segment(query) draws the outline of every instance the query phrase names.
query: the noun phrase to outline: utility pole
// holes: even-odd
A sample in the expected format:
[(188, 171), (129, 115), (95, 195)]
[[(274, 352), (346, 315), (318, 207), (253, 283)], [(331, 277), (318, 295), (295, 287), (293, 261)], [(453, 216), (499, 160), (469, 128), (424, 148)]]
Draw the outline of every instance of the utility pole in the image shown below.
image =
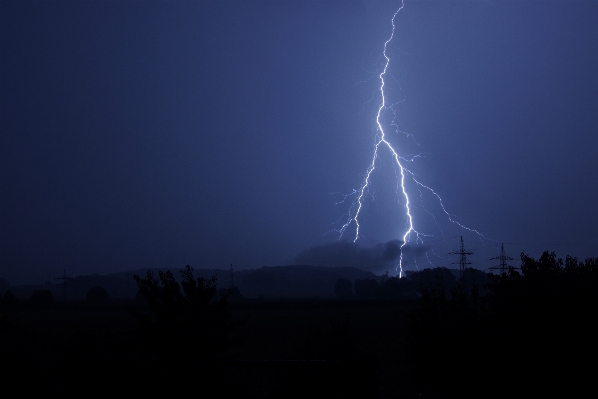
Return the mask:
[(454, 251), (448, 254), (455, 255), (459, 255), (459, 260), (458, 262), (454, 262), (451, 264), (459, 264), (460, 266), (460, 279), (462, 278), (465, 270), (466, 265), (468, 265), (472, 263), (467, 261), (467, 255), (472, 255), (473, 253), (466, 250), (463, 239), (462, 235), (460, 238), (460, 242), (459, 249)]
[(71, 278), (66, 276), (66, 269), (63, 269), (63, 275), (64, 276), (55, 278), (55, 279), (60, 280), (63, 282), (58, 285), (62, 285), (63, 289), (63, 300), (66, 301), (67, 299), (67, 285), (68, 287), (67, 281), (70, 280), (74, 280)]
[(233, 266), (231, 263), (230, 268), (230, 287), (228, 288), (233, 289), (234, 287), (234, 273)]
[(514, 267), (507, 264), (507, 261), (514, 260), (516, 259), (506, 255), (504, 249), (504, 245), (505, 244), (501, 243), (501, 252), (499, 256), (497, 257), (492, 258), (489, 260), (499, 260), (499, 265), (490, 267), (489, 269), (492, 270), (499, 270), (499, 273), (502, 274), (507, 272), (509, 267)]

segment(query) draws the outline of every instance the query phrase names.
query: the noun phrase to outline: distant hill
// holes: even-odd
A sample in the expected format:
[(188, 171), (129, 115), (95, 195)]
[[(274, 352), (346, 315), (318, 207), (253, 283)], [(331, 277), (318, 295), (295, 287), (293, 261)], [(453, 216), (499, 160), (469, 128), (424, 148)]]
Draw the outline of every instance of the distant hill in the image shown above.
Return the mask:
[(349, 267), (340, 267), (334, 268), (318, 266), (300, 265), (287, 265), (289, 266), (265, 267), (254, 270), (240, 271), (235, 283), (246, 298), (312, 298), (316, 297), (323, 298), (330, 298), (334, 296), (334, 288), (338, 278), (344, 278), (352, 283), (357, 279), (381, 279), (371, 272)]
[[(237, 287), (244, 298), (334, 298), (335, 283), (341, 278), (349, 281), (353, 288), (355, 280), (375, 280), (380, 284), (389, 279), (384, 276), (378, 276), (371, 272), (351, 267), (331, 267), (304, 265), (289, 265), (285, 266), (267, 266), (256, 269), (235, 270), (233, 276), (233, 285)], [(96, 286), (104, 288), (112, 299), (121, 298), (134, 298), (138, 290), (133, 275), (145, 277), (148, 269), (141, 269), (104, 275), (94, 274), (76, 276), (67, 280), (66, 294), (69, 300), (85, 300), (87, 291)], [(424, 287), (434, 287), (438, 282), (438, 275), (444, 273), (444, 286), (448, 291), (459, 275), (459, 271), (442, 268), (436, 268), (407, 273), (407, 281), (411, 282), (414, 290), (419, 291)], [(65, 293), (60, 281), (51, 281), (43, 285), (15, 286), (9, 288), (19, 299), (28, 299), (35, 290), (40, 289), (50, 290), (56, 300), (62, 300)], [(222, 269), (194, 269), (194, 276), (209, 279), (216, 276), (219, 288), (229, 288), (231, 284), (230, 270)], [(487, 274), (469, 268), (464, 282), (467, 287), (472, 283), (478, 283), (482, 288), (488, 281)], [(159, 272), (169, 270), (165, 268), (149, 269), (157, 278)], [(170, 269), (176, 278), (180, 278), (179, 269)]]
[[(380, 277), (371, 272), (349, 267), (342, 267), (332, 268), (319, 266), (299, 265), (287, 265), (234, 271), (233, 282), (245, 298), (333, 298), (336, 281), (340, 278), (348, 279), (352, 284), (355, 279), (375, 279), (379, 281)], [(69, 300), (78, 300), (85, 299), (88, 291), (95, 286), (99, 286), (107, 290), (110, 298), (134, 298), (138, 289), (132, 276), (137, 275), (144, 278), (149, 269), (157, 279), (159, 271), (166, 271), (168, 268), (155, 268), (113, 273), (105, 275), (94, 274), (77, 276), (68, 279), (66, 293)], [(61, 300), (64, 296), (64, 288), (59, 281), (52, 281), (41, 285), (13, 286), (9, 289), (19, 298), (27, 300), (36, 289), (45, 289), (52, 292), (56, 300)], [(217, 280), (219, 288), (229, 288), (231, 283), (230, 271), (225, 269), (199, 269), (194, 269), (194, 276), (208, 279), (214, 276)], [(176, 278), (180, 277), (179, 269), (170, 269)]]

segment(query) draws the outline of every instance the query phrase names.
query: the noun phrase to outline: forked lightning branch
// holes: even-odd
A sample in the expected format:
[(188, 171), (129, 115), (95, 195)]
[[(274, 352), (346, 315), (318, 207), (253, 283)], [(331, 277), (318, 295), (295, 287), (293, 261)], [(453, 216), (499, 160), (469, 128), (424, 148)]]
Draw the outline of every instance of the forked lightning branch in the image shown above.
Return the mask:
[[(388, 52), (388, 48), (395, 36), (396, 27), (395, 22), (397, 15), (405, 8), (402, 0), (400, 6), (391, 17), (391, 33), (389, 38), (384, 42), (382, 54), (384, 61), (382, 69), (378, 76), (380, 101), (375, 120), (376, 124), (376, 138), (371, 161), (366, 170), (364, 179), (360, 187), (352, 193), (356, 196), (350, 207), (348, 218), (339, 230), (339, 240), (354, 230), (353, 241), (356, 242), (361, 236), (360, 227), (360, 219), (364, 206), (364, 201), (371, 187), (373, 175), (376, 171), (376, 164), (383, 151), (389, 153), (396, 168), (397, 190), (398, 197), (397, 206), (401, 208), (406, 221), (402, 237), (401, 252), (397, 268), (400, 277), (403, 273), (404, 248), (408, 243), (423, 244), (426, 234), (417, 230), (417, 219), (413, 213), (411, 199), (413, 195), (408, 191), (408, 179), (420, 192), (424, 190), (429, 192), (438, 204), (439, 208), (450, 223), (457, 225), (462, 229), (481, 235), (477, 230), (469, 228), (457, 221), (448, 213), (440, 196), (430, 187), (422, 183), (416, 178), (415, 174), (405, 167), (407, 163), (413, 161), (414, 157), (401, 155), (400, 148), (391, 144), (387, 138), (386, 126), (383, 122), (383, 117), (386, 112), (393, 112), (393, 104), (388, 105), (385, 91), (387, 85), (386, 81), (391, 61)], [(389, 125), (396, 129), (396, 122)]]

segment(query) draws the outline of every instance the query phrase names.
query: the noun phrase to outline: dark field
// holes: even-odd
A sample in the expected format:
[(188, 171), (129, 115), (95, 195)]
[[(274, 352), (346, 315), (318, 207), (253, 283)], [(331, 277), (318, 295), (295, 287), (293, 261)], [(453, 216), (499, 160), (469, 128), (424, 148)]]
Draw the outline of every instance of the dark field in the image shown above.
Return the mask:
[[(355, 362), (367, 362), (369, 377), (368, 384), (375, 384), (375, 390), (385, 397), (393, 397), (406, 382), (403, 374), (406, 366), (402, 360), (405, 342), (404, 338), (408, 313), (414, 306), (407, 301), (270, 300), (246, 300), (232, 303), (230, 309), (233, 320), (243, 321), (232, 331), (232, 336), (239, 339), (229, 350), (230, 357), (222, 361), (226, 375), (219, 390), (234, 392), (241, 397), (271, 397), (288, 396), (281, 393), (281, 384), (300, 384), (309, 396), (309, 389), (319, 389), (307, 381), (291, 381), (283, 375), (288, 372), (300, 375), (317, 373), (319, 378), (335, 380), (348, 362), (353, 369), (340, 382), (348, 386), (357, 383), (350, 378), (360, 371)], [(22, 305), (10, 310), (4, 334), (4, 375), (12, 378), (2, 381), (6, 389), (18, 389), (13, 383), (22, 377), (24, 371), (42, 381), (48, 388), (69, 390), (78, 385), (78, 371), (82, 368), (86, 370), (85, 382), (96, 381), (101, 386), (113, 385), (105, 378), (115, 378), (109, 368), (120, 368), (119, 384), (126, 388), (128, 369), (122, 365), (112, 365), (111, 361), (118, 362), (121, 355), (129, 358), (125, 351), (120, 355), (117, 350), (128, 343), (130, 332), (135, 330), (138, 324), (131, 311), (149, 313), (149, 309), (145, 304), (135, 301), (112, 301), (106, 304), (96, 305), (83, 302), (57, 303), (46, 309), (32, 309)], [(135, 376), (127, 388), (134, 390), (139, 378)], [(184, 366), (193, 371), (195, 362), (191, 361)], [(197, 371), (197, 381), (202, 381), (201, 370)], [(199, 341), (196, 345), (211, 345)]]
[[(366, 363), (374, 383), (382, 396), (391, 397), (400, 392), (405, 391), (407, 380), (404, 375), (407, 366), (404, 361), (409, 314), (414, 305), (405, 301), (331, 301), (306, 300), (302, 301), (279, 301), (246, 303), (237, 305), (234, 313), (241, 317), (246, 317), (246, 324), (239, 330), (248, 335), (245, 344), (239, 348), (239, 359), (272, 360), (301, 359), (311, 359), (315, 360), (336, 358), (350, 361), (357, 359)], [(354, 383), (348, 374), (343, 383), (349, 386)]]
[[(193, 277), (189, 267), (178, 283), (169, 272), (136, 280), (140, 291), (139, 300), (70, 301), (54, 302), (40, 290), (27, 301), (19, 301), (5, 294), (0, 305), (0, 393), (20, 394), (59, 391), (69, 398), (93, 391), (108, 395), (116, 390), (136, 395), (167, 396), (190, 394), (244, 398), (442, 398), (523, 396), (544, 397), (552, 396), (575, 397), (595, 390), (598, 323), (594, 322), (597, 308), (598, 260), (593, 258), (580, 262), (573, 258), (560, 259), (546, 252), (539, 260), (522, 256), (521, 273), (513, 268), (500, 275), (486, 275), (484, 284), (478, 272), (464, 272), (458, 280), (446, 270), (423, 271), (406, 279), (354, 280), (352, 299), (242, 299), (232, 288), (217, 294), (215, 281)], [(345, 295), (345, 283), (340, 279), (334, 294)], [(410, 295), (415, 299), (388, 299), (392, 296)]]

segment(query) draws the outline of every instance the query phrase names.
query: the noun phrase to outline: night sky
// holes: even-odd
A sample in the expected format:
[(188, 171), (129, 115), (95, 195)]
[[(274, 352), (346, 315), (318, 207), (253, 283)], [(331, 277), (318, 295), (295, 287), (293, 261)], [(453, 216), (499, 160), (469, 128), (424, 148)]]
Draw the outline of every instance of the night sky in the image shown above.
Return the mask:
[[(361, 215), (361, 236), (354, 246), (354, 224), (338, 239), (353, 197), (342, 197), (359, 188), (372, 156), (384, 42), (391, 36), (391, 19), (401, 1), (76, 1), (0, 1), (0, 275), (14, 284), (50, 280), (66, 270), (70, 275), (111, 272), (156, 267), (245, 268), (310, 262), (338, 266), (361, 258), (363, 268), (394, 274), (398, 246), (406, 229), (403, 198), (397, 197), (395, 173), (388, 153), (381, 154)], [(503, 242), (508, 255), (517, 258), (522, 251), (537, 258), (544, 249), (583, 258), (598, 255), (598, 1), (421, 1), (407, 0), (396, 19), (396, 34), (388, 46), (390, 61), (387, 76), (389, 138), (405, 157), (418, 156), (406, 165), (422, 183), (436, 190), (454, 220), (483, 234), (484, 238), (450, 223), (428, 191), (412, 189), (414, 221), (424, 240), (404, 247), (405, 269), (450, 265), (461, 234), (471, 252), (472, 266), (481, 269), (494, 265)]]

